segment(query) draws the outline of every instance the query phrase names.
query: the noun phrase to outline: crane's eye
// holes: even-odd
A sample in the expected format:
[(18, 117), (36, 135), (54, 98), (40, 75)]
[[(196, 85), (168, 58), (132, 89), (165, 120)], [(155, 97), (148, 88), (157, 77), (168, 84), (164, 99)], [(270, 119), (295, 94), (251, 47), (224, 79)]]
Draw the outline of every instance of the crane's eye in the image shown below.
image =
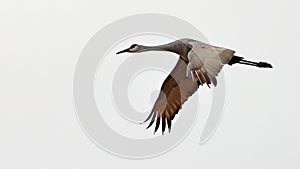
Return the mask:
[(137, 45), (138, 44), (134, 44), (130, 46), (131, 49), (135, 48)]

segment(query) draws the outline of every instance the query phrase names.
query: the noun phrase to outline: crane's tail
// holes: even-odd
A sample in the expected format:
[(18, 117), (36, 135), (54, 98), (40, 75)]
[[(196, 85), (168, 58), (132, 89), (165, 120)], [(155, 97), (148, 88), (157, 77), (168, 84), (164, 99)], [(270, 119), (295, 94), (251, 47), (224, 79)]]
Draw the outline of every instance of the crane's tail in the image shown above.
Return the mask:
[(264, 62), (255, 62), (244, 60), (244, 58), (242, 57), (237, 56), (233, 56), (229, 62), (227, 63), (230, 65), (232, 65), (236, 63), (243, 64), (247, 65), (254, 66), (261, 68), (273, 68), (271, 64)]

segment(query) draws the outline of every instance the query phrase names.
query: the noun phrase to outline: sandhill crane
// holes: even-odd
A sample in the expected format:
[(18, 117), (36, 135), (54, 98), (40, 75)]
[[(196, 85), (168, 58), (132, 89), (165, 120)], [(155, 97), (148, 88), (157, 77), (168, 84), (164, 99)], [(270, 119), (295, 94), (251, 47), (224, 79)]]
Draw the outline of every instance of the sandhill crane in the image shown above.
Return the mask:
[(134, 53), (150, 51), (167, 51), (175, 53), (179, 55), (179, 58), (177, 64), (162, 84), (161, 90), (151, 112), (144, 122), (150, 121), (147, 129), (156, 121), (154, 133), (158, 130), (161, 121), (162, 127), (162, 135), (164, 132), (167, 124), (170, 133), (171, 129), (172, 121), (186, 100), (198, 89), (199, 85), (207, 84), (210, 88), (211, 83), (215, 86), (217, 85), (217, 81), (216, 77), (225, 64), (232, 65), (237, 63), (264, 68), (272, 68), (271, 64), (264, 62), (255, 62), (244, 60), (244, 58), (234, 55), (235, 51), (228, 49), (211, 45), (191, 39), (180, 39), (163, 45), (155, 46), (146, 46), (134, 44), (129, 48), (116, 53), (118, 54), (126, 52)]

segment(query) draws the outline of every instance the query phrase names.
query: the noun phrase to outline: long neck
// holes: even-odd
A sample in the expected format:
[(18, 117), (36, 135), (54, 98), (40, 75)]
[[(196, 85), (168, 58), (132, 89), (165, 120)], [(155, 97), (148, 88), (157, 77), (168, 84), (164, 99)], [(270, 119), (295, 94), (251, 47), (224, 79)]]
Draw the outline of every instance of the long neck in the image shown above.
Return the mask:
[(180, 54), (181, 50), (177, 47), (170, 43), (168, 44), (161, 45), (155, 46), (142, 46), (142, 48), (141, 52), (150, 51), (167, 51), (175, 53)]

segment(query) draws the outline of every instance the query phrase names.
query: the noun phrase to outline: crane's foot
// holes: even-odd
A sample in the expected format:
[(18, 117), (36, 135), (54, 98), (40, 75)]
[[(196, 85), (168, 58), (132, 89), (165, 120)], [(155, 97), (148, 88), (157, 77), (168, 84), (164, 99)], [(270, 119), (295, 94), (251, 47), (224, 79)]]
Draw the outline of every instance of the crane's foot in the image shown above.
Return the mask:
[(257, 67), (264, 68), (273, 68), (271, 64), (264, 62), (259, 62), (257, 65)]

